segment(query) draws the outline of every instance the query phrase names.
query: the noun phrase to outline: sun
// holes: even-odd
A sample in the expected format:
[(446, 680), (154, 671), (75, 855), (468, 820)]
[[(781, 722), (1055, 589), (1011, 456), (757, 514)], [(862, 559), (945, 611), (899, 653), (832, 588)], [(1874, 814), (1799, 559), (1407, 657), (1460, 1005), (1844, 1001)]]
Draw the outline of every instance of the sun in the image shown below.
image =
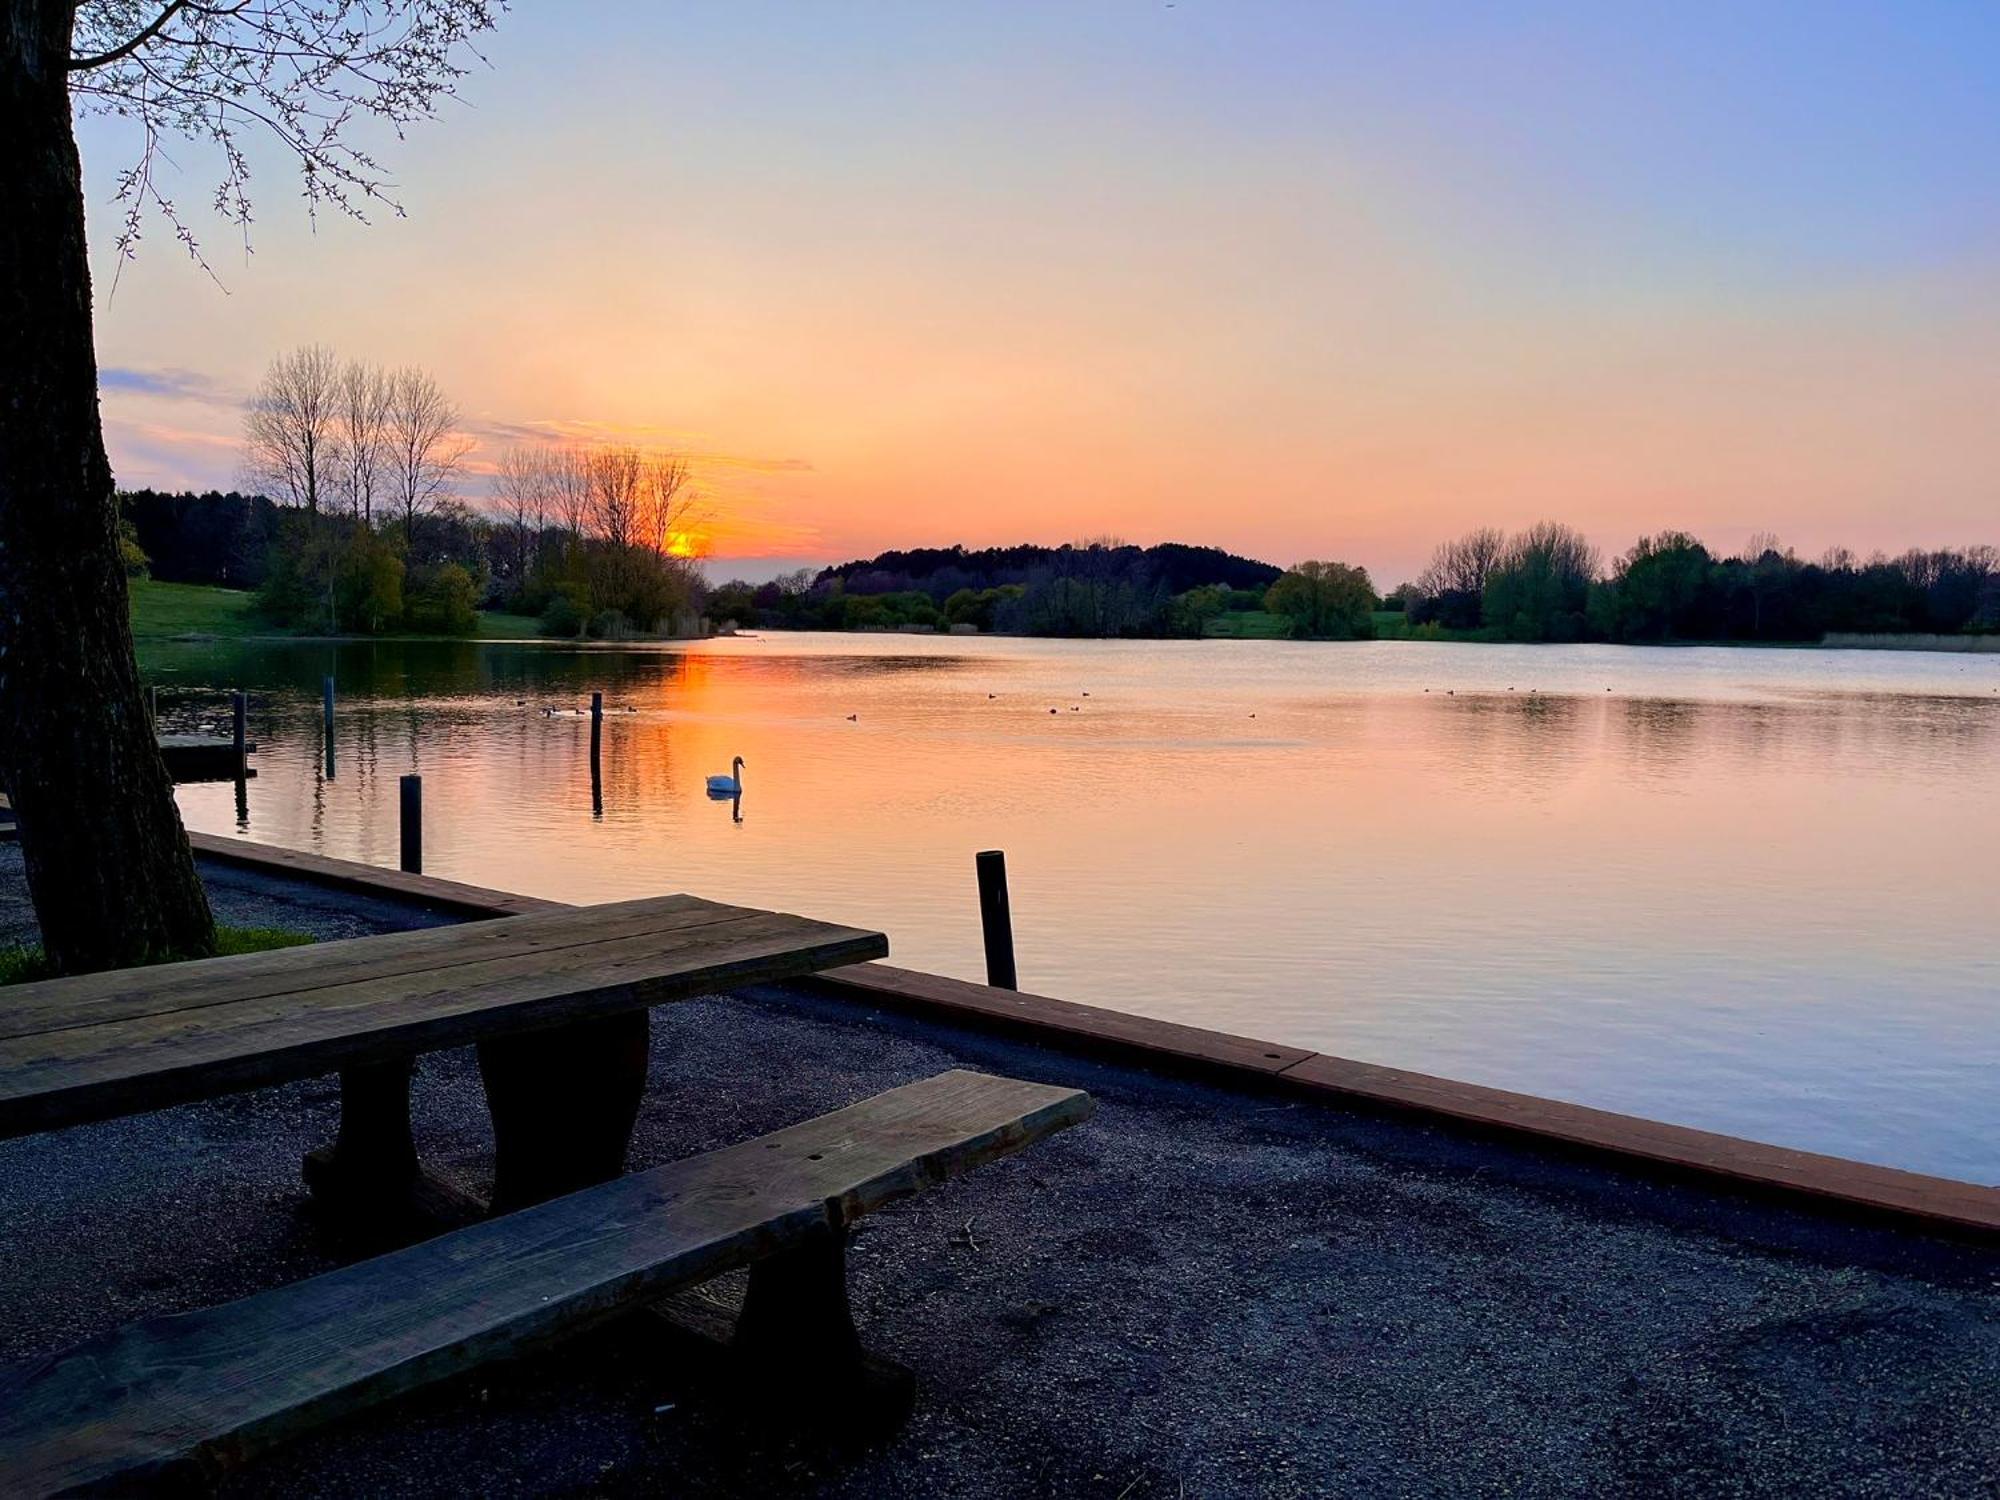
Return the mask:
[(680, 558), (697, 558), (705, 555), (707, 545), (706, 538), (692, 532), (676, 531), (669, 533), (665, 550), (668, 556)]

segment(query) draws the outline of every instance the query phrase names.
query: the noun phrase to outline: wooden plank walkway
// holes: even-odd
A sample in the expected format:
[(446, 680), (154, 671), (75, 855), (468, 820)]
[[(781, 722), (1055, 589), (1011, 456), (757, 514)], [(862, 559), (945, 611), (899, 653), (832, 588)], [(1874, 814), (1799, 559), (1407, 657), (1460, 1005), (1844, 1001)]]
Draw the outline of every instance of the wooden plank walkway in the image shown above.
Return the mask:
[(882, 934), (679, 895), (583, 908), (563, 908), (482, 922), (131, 971), (78, 976), (12, 987), (0, 1012), (0, 1138), (90, 1121), (460, 1045), (599, 1018), (751, 982), (789, 978), (887, 953)]

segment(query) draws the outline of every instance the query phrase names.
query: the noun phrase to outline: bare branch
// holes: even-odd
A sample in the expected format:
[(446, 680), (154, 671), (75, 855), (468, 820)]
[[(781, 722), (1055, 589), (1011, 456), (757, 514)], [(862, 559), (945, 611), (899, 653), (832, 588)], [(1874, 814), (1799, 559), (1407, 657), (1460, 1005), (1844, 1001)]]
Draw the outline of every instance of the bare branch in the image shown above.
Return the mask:
[(173, 0), (151, 23), (124, 43), (90, 57), (68, 59), (66, 66), (69, 71), (83, 71), (107, 65), (131, 54), (160, 34), (177, 13), (187, 6), (189, 0)]
[(77, 13), (78, 56), (71, 60), (70, 98), (78, 112), (111, 114), (136, 121), (144, 143), (137, 161), (119, 176), (116, 195), (127, 215), (116, 245), (122, 258), (135, 253), (143, 217), (156, 213), (166, 219), (193, 259), (202, 259), (196, 238), (173, 202), (155, 184), (163, 138), (177, 136), (212, 146), (222, 162), (210, 207), (247, 236), (251, 213), (246, 135), (269, 134), (297, 159), (309, 215), (325, 207), (361, 220), (368, 203), (385, 202), (399, 214), (386, 172), (356, 137), (371, 120), (399, 137), (407, 124), (430, 117), (463, 77), (477, 37), (495, 25), (503, 0), (256, 0), (215, 7), (188, 0), (84, 0)]

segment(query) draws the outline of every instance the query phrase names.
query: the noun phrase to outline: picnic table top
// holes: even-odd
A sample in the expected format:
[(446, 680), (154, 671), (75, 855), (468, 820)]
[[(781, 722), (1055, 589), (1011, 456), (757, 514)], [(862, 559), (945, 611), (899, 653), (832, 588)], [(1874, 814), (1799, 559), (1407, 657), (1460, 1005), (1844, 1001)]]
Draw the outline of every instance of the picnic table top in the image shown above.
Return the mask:
[(17, 985), (0, 992), (0, 1139), (138, 1112), (332, 1071), (351, 1064), (386, 1060), (883, 957), (888, 949), (884, 935), (792, 915), (672, 895), (138, 969), (105, 972)]

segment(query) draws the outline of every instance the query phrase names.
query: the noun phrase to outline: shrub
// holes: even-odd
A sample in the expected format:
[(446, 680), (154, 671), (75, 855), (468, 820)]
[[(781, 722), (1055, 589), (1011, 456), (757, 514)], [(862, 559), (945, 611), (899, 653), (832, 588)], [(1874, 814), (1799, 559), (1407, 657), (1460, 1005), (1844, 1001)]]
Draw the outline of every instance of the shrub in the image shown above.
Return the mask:
[(573, 639), (581, 632), (585, 618), (572, 592), (559, 589), (549, 600), (540, 617), (539, 633), (547, 637)]
[(1333, 562), (1307, 561), (1297, 565), (1272, 584), (1266, 596), (1267, 611), (1287, 618), (1294, 636), (1336, 639), (1369, 639), (1375, 635), (1373, 617), (1376, 597), (1365, 569)]
[(420, 569), (413, 578), (406, 611), (407, 625), (413, 630), (429, 633), (452, 635), (471, 635), (477, 628), (477, 588), (466, 569), (453, 562)]

